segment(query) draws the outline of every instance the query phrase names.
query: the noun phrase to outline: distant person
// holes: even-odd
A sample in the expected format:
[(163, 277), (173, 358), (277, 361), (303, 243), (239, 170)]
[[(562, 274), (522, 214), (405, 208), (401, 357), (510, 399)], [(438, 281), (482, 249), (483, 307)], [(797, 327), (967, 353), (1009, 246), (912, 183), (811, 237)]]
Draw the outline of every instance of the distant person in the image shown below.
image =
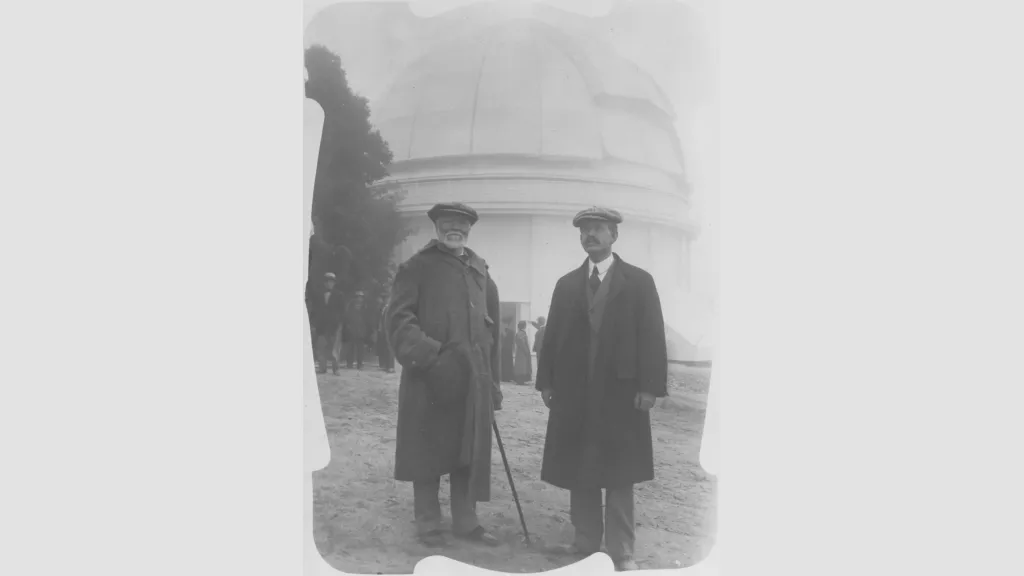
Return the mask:
[(346, 309), (342, 331), (346, 352), (347, 368), (352, 369), (354, 363), (358, 371), (362, 369), (364, 349), (373, 329), (376, 325), (376, 321), (364, 300), (364, 292), (358, 290), (354, 296), (353, 301), (349, 303)]
[(436, 238), (401, 265), (394, 280), (386, 322), (389, 341), (403, 369), (400, 380), (394, 474), (395, 480), (412, 482), (416, 532), (421, 543), (430, 547), (445, 546), (439, 494), (442, 475), (450, 476), (451, 528), (454, 536), (494, 547), (501, 542), (480, 524), (475, 504), (490, 501), (493, 410), (500, 410), (501, 396), (498, 380), (499, 303), (497, 287), (490, 276), (486, 262), (465, 245), (478, 216), (474, 209), (460, 203), (437, 204), (427, 213), (435, 225)]
[(528, 338), (526, 331), (527, 321), (520, 321), (518, 324), (518, 331), (515, 336), (514, 378), (516, 383), (522, 385), (531, 380), (532, 380), (532, 358)]
[(501, 337), (501, 382), (512, 382), (514, 378), (515, 331), (512, 327), (512, 323), (510, 319), (505, 325)]
[(380, 311), (378, 326), (376, 333), (376, 350), (378, 358), (378, 364), (381, 369), (387, 373), (394, 373), (394, 360), (389, 342), (388, 342), (386, 326), (387, 304), (382, 296), (379, 300), (381, 312)]
[(650, 273), (627, 263), (612, 251), (622, 217), (617, 211), (593, 207), (577, 214), (572, 223), (580, 229), (580, 241), (588, 256), (582, 265), (560, 278), (555, 286), (548, 316), (551, 333), (545, 336), (540, 356), (536, 385), (549, 412), (541, 475), (543, 481), (570, 491), (570, 515), (575, 534), (574, 543), (562, 551), (582, 558), (598, 551), (603, 543), (618, 570), (636, 570), (633, 484), (654, 480), (653, 447), (649, 412), (657, 398), (667, 395), (667, 347), (661, 305), (654, 281)]
[(334, 273), (329, 272), (325, 274), (323, 287), (310, 295), (310, 307), (315, 333), (315, 350), (317, 354), (318, 373), (327, 373), (328, 359), (333, 362), (333, 373), (338, 374), (338, 359), (333, 352), (336, 337), (342, 314), (341, 310), (343, 299), (341, 293), (335, 290), (336, 277)]
[(539, 357), (546, 328), (545, 321), (546, 321), (545, 317), (541, 316), (533, 323), (537, 331), (534, 337), (533, 351), (538, 357), (538, 366), (539, 364)]

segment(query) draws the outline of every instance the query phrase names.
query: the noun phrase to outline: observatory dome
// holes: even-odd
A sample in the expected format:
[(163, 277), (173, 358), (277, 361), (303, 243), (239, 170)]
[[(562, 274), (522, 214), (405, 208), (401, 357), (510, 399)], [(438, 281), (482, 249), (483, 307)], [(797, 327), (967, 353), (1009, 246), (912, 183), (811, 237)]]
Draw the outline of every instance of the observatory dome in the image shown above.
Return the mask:
[(373, 104), (373, 121), (390, 145), (397, 169), (405, 161), (452, 157), (510, 155), (631, 163), (680, 177), (683, 172), (680, 147), (673, 127), (674, 115), (670, 103), (651, 77), (635, 64), (615, 54), (601, 43), (577, 36), (537, 20), (519, 19), (500, 23), (471, 34), (444, 40), (403, 70), (385, 94)]

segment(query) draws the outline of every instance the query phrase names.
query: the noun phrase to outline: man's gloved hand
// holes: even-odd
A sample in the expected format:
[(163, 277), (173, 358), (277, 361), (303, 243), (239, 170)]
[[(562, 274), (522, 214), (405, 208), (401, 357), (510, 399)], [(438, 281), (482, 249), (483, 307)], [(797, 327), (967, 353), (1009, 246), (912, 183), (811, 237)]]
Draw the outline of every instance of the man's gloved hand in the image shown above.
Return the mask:
[(546, 407), (550, 409), (551, 405), (552, 393), (552, 389), (543, 389), (541, 393), (543, 401)]

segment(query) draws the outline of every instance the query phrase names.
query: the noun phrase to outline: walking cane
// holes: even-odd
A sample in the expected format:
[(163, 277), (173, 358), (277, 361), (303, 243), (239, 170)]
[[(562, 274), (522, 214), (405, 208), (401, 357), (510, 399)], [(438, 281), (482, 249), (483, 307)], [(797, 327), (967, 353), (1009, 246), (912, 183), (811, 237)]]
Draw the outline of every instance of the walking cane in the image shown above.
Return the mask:
[(511, 489), (523, 530), (526, 544), (529, 546), (531, 545), (530, 539), (523, 514), (514, 483), (501, 438), (497, 425), (496, 420), (492, 420), (492, 425)]

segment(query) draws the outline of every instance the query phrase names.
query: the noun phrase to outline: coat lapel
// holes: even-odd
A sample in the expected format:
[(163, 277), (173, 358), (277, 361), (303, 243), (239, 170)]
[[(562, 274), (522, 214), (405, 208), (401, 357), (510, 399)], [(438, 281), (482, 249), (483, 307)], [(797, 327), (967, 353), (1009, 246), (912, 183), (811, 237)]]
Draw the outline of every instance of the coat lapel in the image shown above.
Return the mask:
[(625, 284), (625, 275), (623, 262), (617, 255), (613, 255), (614, 262), (611, 267), (608, 279), (610, 283), (607, 295), (606, 305), (610, 304), (622, 290)]
[(587, 283), (588, 275), (588, 261), (586, 258), (580, 267), (576, 270), (572, 280), (574, 299), (574, 303), (579, 312), (586, 317), (588, 313), (590, 296), (589, 295)]
[(432, 239), (419, 251), (420, 253), (432, 250), (436, 250), (444, 254), (450, 258), (445, 261), (453, 265), (466, 265), (471, 271), (477, 272), (473, 276), (478, 286), (482, 289), (486, 290), (486, 280), (488, 276), (488, 266), (485, 260), (469, 248), (465, 249), (469, 257), (467, 261), (464, 262), (454, 255), (441, 248), (442, 244), (436, 239)]

